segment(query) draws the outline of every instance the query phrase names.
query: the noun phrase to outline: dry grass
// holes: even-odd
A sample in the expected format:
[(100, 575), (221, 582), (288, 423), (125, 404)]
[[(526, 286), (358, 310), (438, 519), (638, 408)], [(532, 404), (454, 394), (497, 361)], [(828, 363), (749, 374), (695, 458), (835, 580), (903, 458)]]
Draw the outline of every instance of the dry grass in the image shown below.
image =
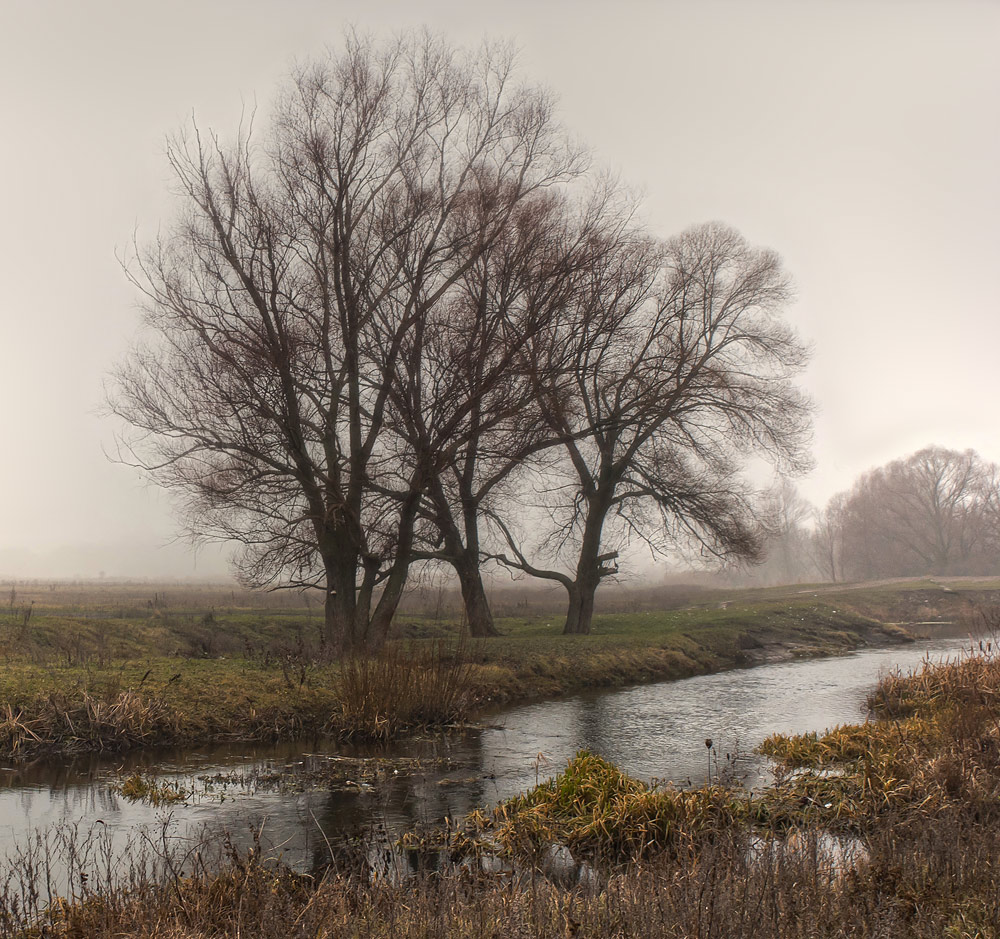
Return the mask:
[(135, 690), (125, 690), (109, 698), (94, 697), (86, 692), (73, 697), (53, 693), (36, 701), (32, 707), (14, 709), (8, 702), (0, 710), (0, 752), (19, 759), (58, 749), (66, 753), (119, 751), (148, 744), (168, 742), (178, 737), (179, 719), (175, 710), (161, 699)]
[(119, 779), (110, 787), (112, 791), (133, 802), (143, 802), (157, 806), (166, 806), (185, 801), (191, 794), (188, 790), (140, 773), (133, 773)]
[[(820, 735), (771, 738), (764, 748), (786, 764), (774, 787), (754, 796), (716, 786), (683, 792), (651, 787), (626, 776), (600, 758), (581, 753), (559, 777), (479, 818), (454, 849), (487, 838), (516, 859), (513, 871), (485, 874), (478, 865), (453, 865), (394, 884), (354, 861), (312, 878), (266, 862), (257, 850), (213, 860), (198, 847), (179, 855), (142, 842), (114, 860), (96, 836), (62, 835), (27, 846), (0, 876), (0, 937), (115, 937), (293, 939), (384, 937), (462, 939), (659, 936), (686, 939), (855, 937), (869, 939), (997, 939), (1000, 920), (1000, 662), (992, 644), (943, 666), (928, 664), (913, 675), (887, 675), (871, 698), (876, 720)], [(356, 690), (409, 681), (410, 719), (426, 718), (426, 694), (463, 686), (454, 675), (436, 675), (428, 663), (387, 661), (358, 674)], [(582, 887), (561, 887), (536, 869), (541, 849), (557, 841), (588, 857), (601, 873)], [(374, 729), (383, 727), (384, 704), (373, 694), (366, 712)], [(840, 853), (829, 831), (853, 831), (852, 852)], [(6, 723), (24, 737), (25, 720), (11, 712)], [(93, 724), (104, 727), (107, 710), (94, 710)], [(131, 718), (121, 723), (141, 729), (149, 723)]]
[(606, 861), (637, 860), (653, 853), (688, 850), (711, 836), (731, 829), (743, 812), (741, 802), (730, 789), (720, 786), (705, 786), (697, 789), (679, 790), (672, 787), (654, 787), (628, 776), (600, 757), (583, 751), (571, 760), (565, 771), (527, 793), (500, 804), (491, 815), (475, 814), (471, 820), (479, 835), (483, 833), (510, 854), (531, 858), (553, 843), (567, 846), (575, 856), (586, 856)]
[[(13, 912), (22, 885), (9, 877), (0, 895), (0, 936), (112, 939), (125, 936), (185, 939), (240, 936), (246, 939), (431, 939), (528, 939), (662, 937), (677, 939), (812, 939), (823, 936), (874, 939), (993, 939), (1000, 916), (1000, 889), (995, 876), (1000, 837), (993, 829), (981, 831), (959, 818), (947, 818), (920, 831), (885, 830), (869, 842), (869, 855), (845, 868), (817, 835), (805, 835), (792, 844), (772, 837), (750, 846), (738, 832), (723, 833), (690, 849), (613, 869), (596, 889), (566, 889), (530, 872), (519, 877), (476, 875), (456, 869), (416, 876), (402, 885), (363, 876), (331, 873), (316, 879), (263, 863), (257, 855), (231, 852), (223, 870), (213, 875), (191, 876), (194, 860), (146, 858), (159, 867), (132, 871), (106, 891), (104, 875), (82, 885), (77, 877), (69, 901), (31, 902)], [(35, 925), (24, 932), (24, 913), (29, 913)]]
[(982, 818), (1000, 817), (1000, 660), (993, 642), (985, 642), (969, 654), (943, 664), (926, 663), (910, 676), (895, 672), (884, 677), (867, 701), (875, 719), (860, 725), (838, 727), (822, 735), (773, 736), (764, 741), (759, 750), (778, 761), (787, 774), (781, 777), (761, 805), (761, 813), (773, 822), (780, 817), (796, 819), (807, 813), (813, 822), (835, 828), (867, 830), (883, 816), (923, 819), (940, 813), (971, 812)]
[[(630, 778), (597, 757), (581, 753), (559, 777), (477, 819), (452, 848), (483, 847), (484, 837), (516, 859), (513, 872), (483, 873), (480, 865), (452, 865), (393, 884), (354, 860), (312, 877), (266, 862), (258, 850), (215, 857), (203, 845), (172, 852), (142, 840), (115, 857), (101, 837), (67, 830), (34, 840), (0, 872), (0, 937), (207, 939), (229, 935), (254, 939), (329, 939), (373, 937), (480, 939), (661, 936), (682, 939), (855, 937), (869, 939), (997, 939), (1000, 920), (1000, 663), (994, 644), (986, 642), (971, 655), (944, 665), (926, 665), (913, 675), (887, 675), (869, 700), (875, 720), (821, 734), (770, 738), (764, 749), (783, 764), (774, 787), (754, 795), (715, 786), (689, 791), (655, 788)], [(361, 664), (343, 687), (335, 718), (376, 737), (406, 726), (452, 719), (474, 679), (464, 656), (437, 655), (440, 666), (405, 651)], [(207, 678), (195, 689), (163, 685), (158, 692), (109, 690), (78, 699), (37, 696), (37, 711), (10, 705), (0, 716), (0, 745), (28, 751), (58, 731), (83, 747), (112, 747), (170, 730), (175, 702), (212, 689)], [(543, 849), (557, 841), (591, 860), (600, 874), (584, 887), (562, 887), (538, 871)], [(273, 719), (270, 699), (252, 705), (263, 728)], [(848, 856), (840, 853), (829, 832), (850, 833)], [(309, 698), (315, 676), (286, 694)]]
[(472, 693), (471, 667), (463, 643), (449, 647), (438, 642), (409, 648), (400, 644), (390, 645), (375, 656), (348, 658), (341, 663), (337, 710), (332, 719), (332, 728), (341, 737), (389, 740), (405, 730), (455, 722), (467, 716)]

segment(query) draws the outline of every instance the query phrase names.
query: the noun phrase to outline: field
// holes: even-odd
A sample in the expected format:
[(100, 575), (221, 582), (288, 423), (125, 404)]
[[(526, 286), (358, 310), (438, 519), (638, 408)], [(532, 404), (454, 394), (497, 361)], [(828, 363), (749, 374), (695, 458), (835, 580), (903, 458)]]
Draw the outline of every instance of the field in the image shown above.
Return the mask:
[(118, 750), (139, 746), (314, 735), (389, 737), (417, 727), (463, 720), (506, 703), (568, 693), (578, 689), (672, 678), (796, 656), (830, 654), (864, 645), (908, 641), (912, 636), (974, 630), (989, 616), (1000, 582), (972, 580), (910, 581), (874, 585), (804, 586), (734, 591), (682, 588), (611, 594), (590, 635), (565, 637), (551, 596), (498, 591), (493, 598), (502, 637), (477, 642), (464, 638), (453, 595), (414, 592), (396, 623), (387, 651), (377, 659), (338, 662), (322, 642), (322, 612), (313, 597), (289, 593), (257, 594), (221, 586), (126, 584), (14, 584), (0, 615), (0, 755), (26, 759), (42, 753)]

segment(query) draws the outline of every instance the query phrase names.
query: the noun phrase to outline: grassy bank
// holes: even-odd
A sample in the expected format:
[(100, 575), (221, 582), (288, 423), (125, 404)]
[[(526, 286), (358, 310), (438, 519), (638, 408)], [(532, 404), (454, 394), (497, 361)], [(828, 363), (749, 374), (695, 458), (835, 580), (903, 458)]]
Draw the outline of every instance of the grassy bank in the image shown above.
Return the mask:
[(462, 720), (499, 705), (591, 688), (673, 678), (796, 656), (827, 654), (908, 639), (907, 623), (946, 619), (974, 625), (971, 611), (999, 585), (910, 583), (861, 589), (792, 588), (702, 596), (700, 603), (677, 609), (607, 613), (597, 616), (591, 636), (562, 637), (557, 618), (529, 611), (498, 620), (503, 636), (483, 642), (461, 641), (459, 623), (425, 615), (400, 618), (386, 653), (374, 662), (333, 662), (321, 644), (319, 611), (286, 603), (270, 609), (245, 606), (255, 597), (218, 594), (153, 592), (144, 605), (133, 587), (117, 598), (109, 587), (90, 597), (80, 587), (62, 597), (58, 589), (23, 588), (0, 618), (0, 756), (26, 759), (47, 752), (112, 751), (157, 744), (192, 744), (224, 740), (266, 740), (323, 734), (387, 738), (410, 729)]
[[(18, 914), (37, 917), (33, 936), (257, 937), (451, 937), (457, 939), (662, 936), (667, 937), (898, 937), (992, 939), (1000, 922), (1000, 658), (990, 644), (961, 661), (885, 678), (870, 698), (876, 720), (818, 735), (770, 738), (763, 747), (782, 763), (775, 785), (757, 794), (721, 785), (685, 791), (652, 787), (628, 777), (596, 756), (581, 753), (560, 775), (444, 837), (458, 863), (395, 883), (350, 862), (315, 879), (264, 863), (258, 855), (231, 855), (219, 874), (182, 862), (139, 865), (124, 878), (77, 884), (72, 902), (35, 903)], [(10, 911), (27, 895), (22, 879), (40, 871), (22, 867), (2, 883), (0, 935), (25, 935)], [(550, 863), (553, 843), (587, 862), (591, 876), (566, 878)], [(487, 854), (503, 863), (481, 863)]]

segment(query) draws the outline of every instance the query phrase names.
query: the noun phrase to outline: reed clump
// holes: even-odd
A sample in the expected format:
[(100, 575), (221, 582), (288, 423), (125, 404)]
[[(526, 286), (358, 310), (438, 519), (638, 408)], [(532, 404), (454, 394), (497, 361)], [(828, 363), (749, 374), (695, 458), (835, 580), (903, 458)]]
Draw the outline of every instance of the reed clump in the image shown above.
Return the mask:
[(1000, 705), (1000, 650), (993, 639), (984, 639), (971, 647), (968, 654), (944, 663), (925, 662), (920, 669), (908, 674), (896, 670), (885, 675), (867, 699), (868, 708), (877, 717), (888, 719), (906, 718), (916, 714), (932, 715), (941, 710), (970, 710), (974, 713), (984, 709), (995, 711)]
[(134, 802), (143, 802), (158, 806), (167, 806), (182, 802), (190, 798), (191, 792), (184, 788), (168, 782), (162, 782), (153, 777), (139, 773), (133, 773), (117, 780), (111, 787), (112, 791)]
[(526, 793), (500, 804), (491, 815), (475, 814), (472, 822), (508, 853), (531, 856), (554, 843), (567, 846), (574, 854), (620, 861), (691, 844), (731, 827), (742, 810), (732, 790), (718, 785), (686, 790), (651, 786), (624, 773), (601, 757), (583, 750), (573, 758), (563, 772)]
[(867, 701), (873, 717), (864, 724), (838, 727), (823, 734), (775, 735), (766, 739), (758, 749), (779, 763), (779, 779), (760, 801), (760, 814), (771, 819), (806, 814), (818, 824), (866, 831), (882, 817), (923, 819), (952, 810), (975, 811), (980, 818), (1000, 819), (1000, 660), (992, 641), (951, 662), (925, 664), (907, 676), (896, 671), (884, 676)]
[(376, 655), (348, 657), (341, 661), (336, 710), (330, 724), (333, 732), (344, 738), (388, 740), (407, 730), (454, 723), (466, 717), (473, 702), (472, 668), (464, 644), (450, 646), (440, 641), (428, 644), (412, 645), (399, 643), (386, 646)]
[(18, 708), (6, 702), (0, 709), (0, 751), (15, 758), (27, 758), (56, 750), (66, 753), (119, 751), (139, 746), (172, 741), (178, 737), (181, 720), (174, 708), (157, 696), (144, 694), (140, 690), (129, 689), (106, 696), (97, 696), (84, 691), (71, 696), (54, 692)]

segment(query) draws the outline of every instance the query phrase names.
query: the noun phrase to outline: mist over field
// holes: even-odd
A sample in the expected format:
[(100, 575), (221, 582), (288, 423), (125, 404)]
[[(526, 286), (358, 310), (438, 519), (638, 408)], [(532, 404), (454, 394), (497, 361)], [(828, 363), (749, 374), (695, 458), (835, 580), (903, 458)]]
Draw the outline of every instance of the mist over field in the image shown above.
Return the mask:
[[(932, 444), (1000, 459), (992, 403), (1000, 394), (992, 353), (1000, 342), (996, 317), (1000, 139), (992, 114), (1000, 91), (995, 45), (1000, 7), (978, 2), (893, 3), (624, 3), (612, 15), (602, 3), (507, 4), (494, 10), (444, 2), (323, 4), (298, 0), (277, 17), (268, 3), (179, 3), (126, 15), (112, 2), (15, 4), (6, 10), (0, 46), (3, 119), (11, 144), (0, 157), (6, 192), (2, 260), (7, 287), (0, 324), (5, 363), (0, 379), (8, 454), (0, 473), (5, 501), (0, 543), (0, 577), (230, 577), (224, 549), (195, 552), (178, 535), (175, 507), (129, 467), (115, 464), (117, 424), (101, 412), (106, 375), (127, 353), (138, 331), (137, 296), (118, 264), (134, 233), (142, 241), (170, 228), (175, 212), (164, 142), (193, 116), (228, 139), (251, 110), (262, 124), (294, 62), (309, 61), (340, 42), (347, 24), (379, 37), (424, 25), (458, 44), (475, 45), (485, 36), (514, 43), (522, 75), (551, 89), (560, 121), (614, 174), (643, 194), (641, 216), (658, 235), (671, 236), (696, 223), (718, 219), (781, 256), (796, 288), (788, 319), (814, 352), (800, 384), (816, 403), (813, 472), (794, 481), (800, 494), (819, 510), (867, 471)], [(631, 559), (632, 578), (660, 578), (662, 568), (637, 551)]]
[(162, 545), (123, 542), (116, 544), (91, 543), (22, 549), (14, 547), (0, 548), (0, 579), (51, 579), (60, 580), (99, 579), (103, 577), (154, 579), (168, 580), (178, 578), (218, 582), (230, 581), (232, 575), (225, 551), (213, 546), (207, 546), (196, 552), (188, 544), (167, 543)]
[(994, 937), (1000, 917), (1000, 439), (997, 428), (1000, 268), (1000, 4), (986, 0), (557, 0), (472, 4), (465, 0), (196, 0), (126, 5), (117, 0), (7, 0), (0, 12), (0, 351), (0, 935), (337, 937), (774, 936)]

